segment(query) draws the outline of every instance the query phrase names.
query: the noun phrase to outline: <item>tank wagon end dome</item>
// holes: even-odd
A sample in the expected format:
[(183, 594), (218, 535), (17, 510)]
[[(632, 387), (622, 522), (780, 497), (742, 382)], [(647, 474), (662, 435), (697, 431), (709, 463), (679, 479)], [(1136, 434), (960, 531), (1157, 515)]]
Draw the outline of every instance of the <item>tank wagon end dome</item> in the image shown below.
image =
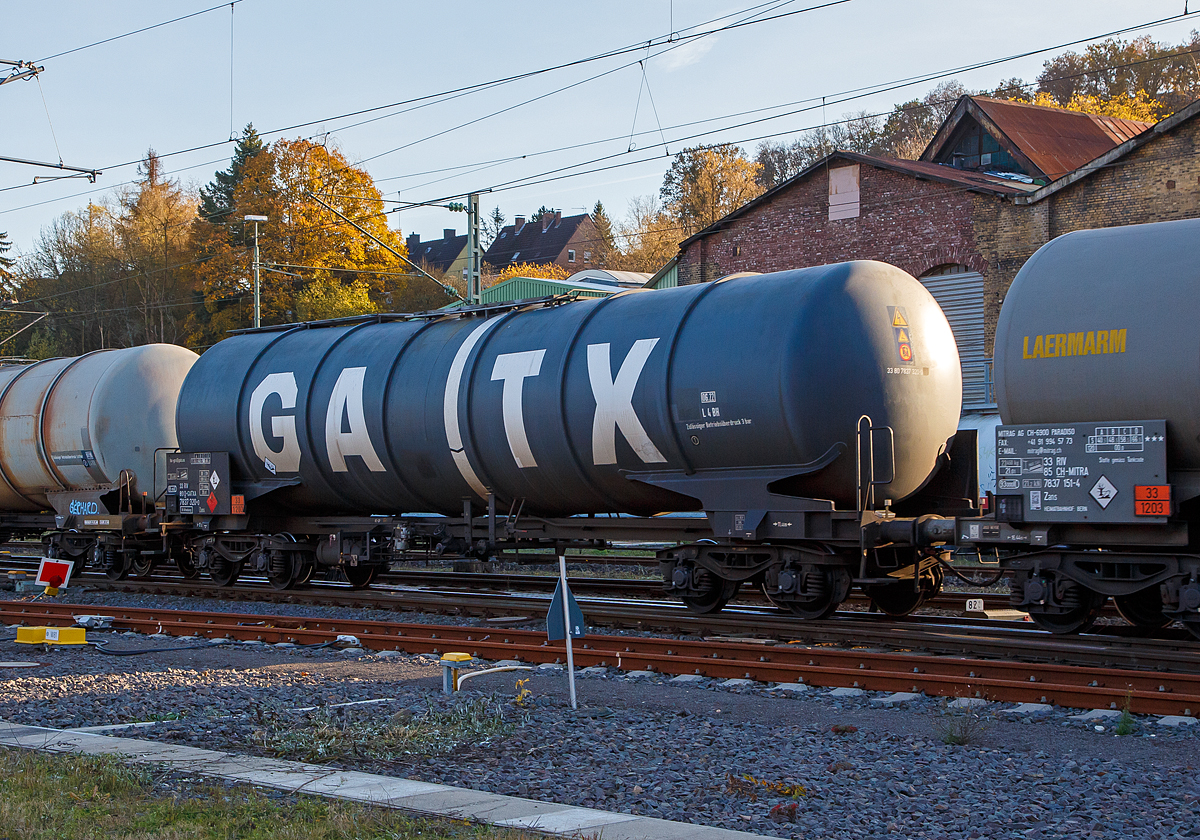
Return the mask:
[(1071, 232), (1043, 245), (1021, 268), (1008, 291), (998, 320), (994, 354), (999, 412), (1005, 423), (1024, 424), (1166, 419), (1171, 470), (1200, 471), (1200, 294), (1200, 262), (1196, 257), (1200, 234), (1200, 218)]

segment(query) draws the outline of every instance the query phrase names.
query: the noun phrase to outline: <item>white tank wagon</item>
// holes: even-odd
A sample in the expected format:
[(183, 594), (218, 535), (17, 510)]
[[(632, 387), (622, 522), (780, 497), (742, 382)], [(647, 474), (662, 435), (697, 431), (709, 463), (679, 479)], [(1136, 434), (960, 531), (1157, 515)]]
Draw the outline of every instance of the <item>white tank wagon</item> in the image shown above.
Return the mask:
[(154, 492), (155, 452), (176, 447), (176, 405), (182, 382), (198, 356), (185, 348), (162, 343), (125, 349), (102, 350), (83, 355), (0, 367), (0, 510), (33, 512), (54, 509), (63, 517), (107, 514), (97, 494), (116, 490), (135, 496)]

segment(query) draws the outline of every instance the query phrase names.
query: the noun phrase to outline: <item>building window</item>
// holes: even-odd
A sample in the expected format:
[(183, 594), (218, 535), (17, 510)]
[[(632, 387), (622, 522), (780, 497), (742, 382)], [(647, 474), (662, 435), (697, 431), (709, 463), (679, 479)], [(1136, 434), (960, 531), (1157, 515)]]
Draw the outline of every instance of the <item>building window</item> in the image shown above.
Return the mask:
[(957, 274), (964, 274), (970, 272), (970, 268), (964, 264), (952, 263), (947, 263), (935, 267), (924, 273), (921, 277), (943, 276)]
[(585, 264), (590, 262), (591, 256), (591, 252), (585, 250), (583, 259)]
[(829, 169), (829, 208), (828, 217), (830, 221), (844, 219), (855, 218), (860, 215), (860, 170), (858, 164)]
[(575, 262), (575, 250), (569, 249), (567, 253), (568, 255), (568, 262), (573, 263)]

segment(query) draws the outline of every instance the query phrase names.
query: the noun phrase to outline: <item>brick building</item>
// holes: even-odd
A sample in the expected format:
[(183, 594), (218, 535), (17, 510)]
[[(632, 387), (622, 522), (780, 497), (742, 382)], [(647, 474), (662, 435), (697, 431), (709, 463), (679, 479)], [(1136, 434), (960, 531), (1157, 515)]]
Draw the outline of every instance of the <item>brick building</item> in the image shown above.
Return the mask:
[(1075, 230), (1200, 216), (1200, 101), (1153, 125), (974, 97), (963, 97), (918, 162), (841, 152), (832, 154), (681, 243), (676, 270), (678, 284), (708, 281), (739, 271), (773, 271), (854, 259), (877, 259), (897, 265), (921, 279), (947, 311), (963, 356), (965, 408), (986, 408), (991, 402), (990, 354), (1000, 303), (1016, 272), (1036, 249), (1057, 235)]
[(513, 225), (505, 226), (483, 255), (484, 264), (497, 272), (512, 264), (557, 264), (571, 273), (594, 266), (593, 255), (599, 253), (602, 239), (589, 213), (564, 218), (560, 211), (546, 212), (538, 221), (527, 223), (524, 216), (517, 216)]

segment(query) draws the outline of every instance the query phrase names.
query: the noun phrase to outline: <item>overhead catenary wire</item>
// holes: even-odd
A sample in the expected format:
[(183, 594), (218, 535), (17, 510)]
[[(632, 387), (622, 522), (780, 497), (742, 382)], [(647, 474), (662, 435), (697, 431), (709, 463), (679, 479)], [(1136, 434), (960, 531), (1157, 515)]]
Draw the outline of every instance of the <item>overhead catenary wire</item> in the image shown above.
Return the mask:
[(141, 28), (47, 56), (37, 60), (41, 62), (48, 61), (86, 50), (149, 31), (216, 11), (243, 1), (244, 0), (227, 0), (219, 5)]
[[(1129, 33), (1133, 31), (1160, 26), (1199, 14), (1200, 12), (1185, 12), (1184, 14), (1171, 16), (1106, 32), (1101, 34), (1086, 37), (1055, 45), (1000, 58), (963, 66), (933, 73), (909, 77), (889, 83), (883, 83), (852, 89), (831, 95), (845, 97), (837, 100), (834, 104), (860, 98), (870, 95), (924, 82), (931, 81), (964, 72), (989, 66), (1038, 54), (1081, 44), (1087, 42)], [(110, 187), (96, 189), (48, 200), (43, 202), (36, 202), (7, 210), (0, 211), (0, 215), (46, 204), (69, 199), (110, 189)], [(231, 141), (220, 141), (222, 142), (202, 145), (159, 155), (160, 159), (169, 156), (189, 153), (203, 149), (219, 146)], [(588, 60), (594, 60), (595, 56), (588, 59), (556, 65), (543, 71), (535, 71), (529, 74), (523, 74), (516, 76), (506, 77), (507, 80), (522, 78), (542, 72), (547, 72), (554, 69), (569, 66)], [(281, 129), (275, 129), (262, 132), (260, 136), (283, 132), (293, 128), (339, 118), (335, 117), (308, 123), (303, 123)], [(773, 137), (808, 129), (792, 129), (788, 131), (765, 135), (761, 137)], [(110, 167), (112, 169), (135, 164), (141, 160), (127, 162)], [(22, 184), (0, 189), (0, 191), (22, 188), (31, 185), (27, 184)], [(1172, 57), (1170, 55), (1133, 63), (1145, 63), (1149, 61), (1159, 61)], [(814, 8), (824, 8), (824, 5), (804, 10), (796, 10), (787, 14), (794, 14)], [(522, 159), (528, 155), (513, 156), (507, 160)], [(355, 114), (364, 113), (375, 109), (365, 109), (361, 111), (351, 112)], [(707, 133), (711, 134), (728, 129), (720, 128)], [(198, 167), (186, 167), (178, 171), (185, 171), (189, 169)], [(814, 101), (815, 97), (807, 100), (798, 100), (798, 102), (807, 101)], [(429, 97), (418, 97), (412, 101)], [(585, 162), (576, 165), (581, 166), (590, 162)], [(390, 180), (393, 178), (382, 178), (381, 180)], [(555, 150), (548, 150), (544, 153), (550, 153)], [(776, 117), (788, 116), (784, 114)], [(393, 176), (397, 177), (410, 177), (408, 176)], [(391, 106), (378, 106), (382, 107), (393, 107)], [(528, 177), (539, 177), (537, 176), (525, 176)], [(638, 49), (643, 48), (639, 45)]]
[(51, 134), (56, 150), (59, 165), (62, 166), (64, 162), (60, 147), (58, 142), (44, 93), (40, 77), (35, 77), (38, 85), (39, 92), (44, 108)]

